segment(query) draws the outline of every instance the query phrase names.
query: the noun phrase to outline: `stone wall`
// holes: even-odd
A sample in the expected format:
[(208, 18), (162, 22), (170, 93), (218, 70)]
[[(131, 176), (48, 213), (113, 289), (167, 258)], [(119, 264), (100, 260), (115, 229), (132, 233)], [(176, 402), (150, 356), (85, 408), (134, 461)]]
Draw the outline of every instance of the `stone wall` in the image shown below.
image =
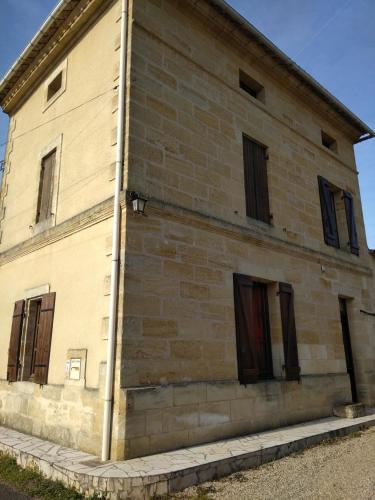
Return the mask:
[(350, 391), (346, 375), (322, 375), (320, 376), (303, 376), (300, 383), (277, 380), (244, 386), (235, 381), (202, 382), (130, 389), (126, 389), (127, 418), (126, 416), (125, 443), (126, 458), (130, 458), (211, 441), (293, 424), (331, 415), (333, 405), (350, 401)]
[(1, 379), (0, 384), (0, 424), (65, 446), (83, 450), (97, 455), (100, 449), (102, 436), (102, 403), (103, 397), (102, 390), (96, 389), (87, 389), (73, 385), (57, 385), (49, 384), (42, 387), (30, 382), (19, 382), (11, 384)]
[[(373, 337), (368, 319), (358, 311), (365, 304), (370, 305), (362, 288), (369, 289), (371, 283), (368, 269), (350, 265), (280, 242), (278, 246), (261, 231), (242, 229), (186, 211), (151, 201), (147, 209), (147, 218), (129, 213), (127, 219), (124, 312), (124, 331), (121, 379), (127, 403), (125, 411), (125, 436), (119, 436), (119, 444), (123, 439), (124, 455), (129, 457), (261, 429), (329, 415), (334, 404), (352, 401), (346, 369), (338, 302), (339, 295), (351, 298), (348, 302), (358, 388), (361, 400), (369, 404), (374, 404), (372, 393)], [(236, 339), (233, 294), (233, 273), (246, 274), (268, 283), (274, 381), (244, 387), (235, 382), (237, 374)], [(303, 383), (285, 382), (283, 368), (284, 358), (277, 286), (279, 281), (292, 283), (294, 289), (298, 349)], [(233, 414), (237, 406), (248, 408), (249, 417), (242, 413), (243, 422), (237, 422)], [(208, 425), (200, 423), (211, 406), (214, 414)], [(216, 400), (205, 394), (216, 392)], [(141, 406), (146, 398), (147, 408)]]
[[(359, 310), (374, 304), (373, 275), (367, 250), (352, 141), (343, 123), (319, 113), (263, 65), (256, 48), (248, 43), (245, 51), (188, 6), (192, 4), (167, 0), (141, 1), (133, 3), (131, 32), (132, 40), (128, 151), (126, 187), (149, 196), (145, 218), (128, 211), (126, 225), (121, 384), (126, 394), (124, 456), (134, 456), (331, 414), (333, 404), (350, 400), (338, 300), (339, 296), (347, 298), (359, 396), (365, 403), (373, 404), (373, 370), (375, 343), (371, 326)], [(233, 273), (245, 274), (268, 284), (274, 381), (246, 387), (238, 386), (233, 293)], [(353, 192), (361, 251), (359, 258), (350, 254), (345, 243), (337, 250), (324, 243), (317, 176), (325, 176), (336, 186)], [(246, 217), (242, 141), (243, 133), (268, 147), (267, 166), (272, 223), (268, 225)], [(289, 282), (294, 288), (298, 349), (302, 378), (301, 384), (284, 381), (281, 326), (277, 282)], [(257, 79), (265, 87), (265, 102), (258, 101), (239, 88), (239, 69)], [(321, 129), (338, 139), (338, 153), (327, 150), (321, 142)], [(217, 393), (217, 400), (207, 399), (211, 389)]]
[[(211, 25), (190, 12), (187, 4), (185, 8), (179, 3), (167, 0), (152, 2), (142, 0), (135, 3), (133, 12), (130, 104), (128, 188), (161, 200), (245, 227), (251, 224), (245, 213), (245, 201), (242, 135), (246, 135), (267, 147), (267, 162), (270, 208), (273, 217), (271, 227), (258, 224), (271, 235), (336, 257), (341, 254), (355, 264), (359, 259), (350, 255), (345, 243), (340, 251), (325, 245), (323, 238), (317, 176), (321, 175), (337, 186), (354, 194), (360, 244), (364, 251), (366, 245), (356, 169), (352, 144), (341, 123), (330, 121), (287, 88), (287, 82), (275, 79), (254, 55), (255, 47), (248, 43), (245, 50), (241, 50), (224, 34), (220, 37)], [(265, 87), (265, 102), (254, 98), (239, 87), (240, 68), (259, 81)], [(325, 130), (337, 139), (338, 147), (337, 155), (321, 144), (321, 130)], [(368, 261), (367, 253), (362, 251), (360, 261)]]
[(264, 232), (251, 228), (243, 229), (172, 207), (159, 206), (151, 201), (145, 218), (130, 214), (127, 218), (125, 278), (123, 364), (122, 385), (129, 387), (187, 381), (233, 379), (237, 377), (236, 343), (234, 318), (233, 273), (245, 274), (269, 283), (269, 301), (274, 370), (275, 376), (282, 376), (283, 355), (277, 282), (292, 283), (295, 294), (295, 311), (300, 364), (303, 374), (345, 373), (346, 369), (338, 302), (339, 295), (353, 298), (349, 305), (354, 348), (358, 363), (363, 363), (363, 373), (373, 353), (367, 349), (373, 342), (366, 318), (358, 313), (364, 304), (370, 305), (369, 299), (364, 300), (363, 284), (368, 289), (371, 284), (369, 270), (343, 261), (337, 261), (283, 242), (277, 242)]

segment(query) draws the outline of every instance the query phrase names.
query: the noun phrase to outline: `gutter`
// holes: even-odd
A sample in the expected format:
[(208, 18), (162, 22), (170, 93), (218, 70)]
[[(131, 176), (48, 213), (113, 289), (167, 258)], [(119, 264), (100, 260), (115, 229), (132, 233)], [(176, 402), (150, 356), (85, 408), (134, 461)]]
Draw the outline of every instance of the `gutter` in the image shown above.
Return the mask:
[(375, 136), (368, 133), (363, 135), (358, 139), (358, 140), (353, 143), (356, 144), (357, 144), (373, 138)]
[(124, 160), (125, 124), (126, 90), (127, 37), (128, 0), (121, 0), (122, 4), (121, 11), (120, 65), (119, 74), (119, 91), (118, 102), (117, 135), (116, 167), (115, 180), (114, 207), (112, 245), (112, 254), (111, 275), (107, 353), (106, 373), (104, 395), (103, 424), (102, 447), (101, 460), (105, 461), (109, 460), (110, 455), (111, 435), (111, 429), (113, 410), (114, 375), (116, 333), (119, 277), (120, 255), (121, 213), (121, 204), (122, 176)]

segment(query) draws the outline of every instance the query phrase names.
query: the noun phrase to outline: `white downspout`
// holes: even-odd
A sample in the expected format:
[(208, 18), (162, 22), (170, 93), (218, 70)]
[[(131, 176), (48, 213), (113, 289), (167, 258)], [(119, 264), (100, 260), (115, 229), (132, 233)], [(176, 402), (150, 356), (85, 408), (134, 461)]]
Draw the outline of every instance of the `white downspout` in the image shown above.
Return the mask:
[(120, 63), (119, 74), (119, 83), (117, 133), (116, 168), (115, 181), (114, 204), (113, 229), (111, 274), (108, 335), (106, 372), (104, 399), (103, 427), (102, 446), (102, 453), (101, 457), (102, 461), (108, 460), (110, 455), (111, 433), (111, 422), (113, 402), (114, 372), (114, 363), (116, 336), (119, 271), (120, 237), (121, 229), (121, 213), (120, 198), (122, 186), (122, 175), (124, 158), (125, 126), (126, 79), (127, 30), (128, 0), (121, 0), (122, 4), (121, 11)]

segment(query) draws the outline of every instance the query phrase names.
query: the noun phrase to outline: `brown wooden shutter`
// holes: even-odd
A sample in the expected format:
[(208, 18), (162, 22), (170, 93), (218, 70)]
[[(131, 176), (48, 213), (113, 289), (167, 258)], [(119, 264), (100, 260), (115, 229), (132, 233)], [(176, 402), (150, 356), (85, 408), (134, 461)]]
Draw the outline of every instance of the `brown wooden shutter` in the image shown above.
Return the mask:
[(245, 136), (243, 136), (243, 144), (244, 166), (245, 195), (246, 201), (246, 214), (248, 217), (255, 218), (257, 217), (257, 205), (256, 200), (255, 181), (255, 177), (253, 156), (253, 142)]
[(52, 203), (53, 187), (52, 183), (55, 165), (56, 151), (54, 151), (45, 157), (42, 161), (39, 189), (36, 223), (48, 219), (51, 215)]
[(8, 356), (7, 376), (7, 380), (11, 382), (17, 381), (19, 364), (20, 362), (19, 358), (20, 350), (20, 346), (24, 316), (25, 302), (24, 300), (20, 300), (15, 303), (13, 317), (10, 340)]
[(256, 339), (253, 339), (254, 331), (252, 320), (253, 316), (252, 311), (252, 304), (253, 282), (249, 277), (237, 274), (234, 274), (234, 296), (235, 308), (236, 328), (237, 350), (238, 369), (239, 379), (240, 383), (252, 383), (257, 381), (259, 374), (256, 355), (252, 347), (256, 345)]
[(36, 341), (35, 367), (34, 382), (42, 385), (47, 384), (50, 353), (52, 332), (56, 293), (50, 293), (42, 296), (39, 324)]
[(359, 245), (356, 224), (354, 210), (354, 204), (352, 195), (348, 192), (344, 191), (343, 194), (346, 216), (351, 252), (356, 255), (359, 255)]
[(324, 237), (326, 244), (330, 246), (339, 247), (339, 241), (337, 223), (334, 199), (334, 196), (329, 183), (327, 180), (320, 176), (318, 176), (320, 199), (321, 204), (322, 220), (324, 233)]
[(253, 141), (244, 135), (243, 140), (244, 167), (245, 183), (246, 207), (246, 212), (247, 216), (260, 220), (269, 224), (270, 222), (270, 215), (267, 172), (266, 153), (266, 148)]
[(294, 293), (291, 284), (279, 283), (279, 289), (280, 305), (282, 328), (286, 378), (288, 380), (300, 380), (300, 369), (299, 365), (296, 332), (294, 308)]

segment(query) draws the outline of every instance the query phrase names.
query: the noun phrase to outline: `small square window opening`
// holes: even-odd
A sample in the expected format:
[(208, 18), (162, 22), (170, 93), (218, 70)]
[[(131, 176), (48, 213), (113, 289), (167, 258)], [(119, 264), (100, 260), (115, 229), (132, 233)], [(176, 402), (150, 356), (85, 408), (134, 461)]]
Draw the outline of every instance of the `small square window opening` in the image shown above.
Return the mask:
[(247, 74), (240, 70), (239, 77), (239, 82), (240, 88), (249, 94), (253, 97), (265, 103), (265, 96), (264, 87), (258, 82)]
[(62, 70), (51, 82), (48, 86), (47, 91), (47, 101), (48, 101), (54, 97), (61, 88), (62, 86)]
[(326, 148), (331, 150), (337, 153), (338, 150), (337, 145), (337, 141), (333, 138), (323, 131), (321, 133), (321, 138), (323, 146), (327, 147)]

